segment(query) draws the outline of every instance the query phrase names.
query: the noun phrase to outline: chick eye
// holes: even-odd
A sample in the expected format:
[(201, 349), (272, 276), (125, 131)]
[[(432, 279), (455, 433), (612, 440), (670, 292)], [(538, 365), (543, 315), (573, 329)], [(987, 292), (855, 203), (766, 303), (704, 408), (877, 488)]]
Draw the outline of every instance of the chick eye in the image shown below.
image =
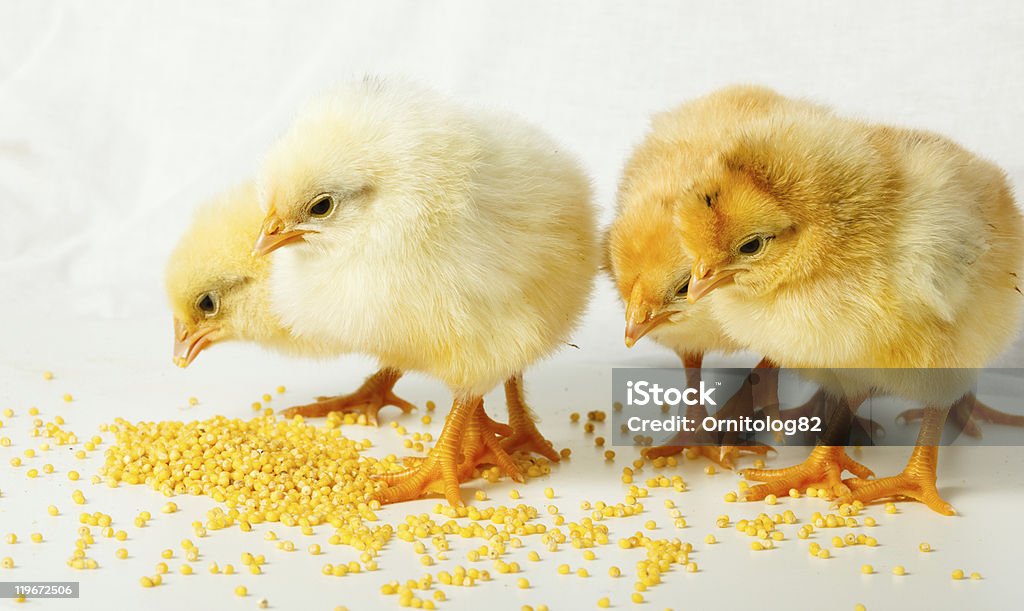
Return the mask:
[(689, 279), (677, 290), (677, 296), (683, 297), (687, 296), (689, 284)]
[(207, 316), (210, 316), (216, 313), (218, 309), (218, 303), (216, 297), (210, 293), (205, 293), (199, 297), (196, 303), (196, 308)]
[(762, 237), (758, 236), (751, 239), (744, 243), (739, 247), (739, 251), (744, 254), (754, 254), (758, 252), (763, 248), (764, 240)]
[(316, 200), (310, 207), (309, 212), (312, 217), (323, 218), (329, 215), (334, 210), (334, 202), (332, 197), (328, 195), (325, 195)]

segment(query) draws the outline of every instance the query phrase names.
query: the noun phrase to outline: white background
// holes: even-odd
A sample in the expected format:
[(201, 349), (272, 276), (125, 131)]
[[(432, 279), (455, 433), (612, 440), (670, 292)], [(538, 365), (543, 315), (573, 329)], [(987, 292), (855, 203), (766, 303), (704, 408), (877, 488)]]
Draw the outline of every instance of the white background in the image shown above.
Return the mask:
[[(649, 115), (724, 84), (753, 81), (833, 105), (846, 114), (944, 132), (1004, 167), (1017, 187), (1024, 178), (1020, 101), (1024, 96), (1024, 10), (1018, 2), (303, 2), (187, 3), (3, 1), (0, 10), (0, 409), (9, 405), (22, 412), (2, 432), (27, 445), (25, 406), (36, 404), (47, 414), (63, 413), (82, 435), (118, 415), (152, 419), (246, 414), (249, 401), (281, 382), (295, 401), (347, 388), (371, 366), (357, 357), (331, 363), (292, 361), (245, 346), (216, 347), (183, 373), (170, 365), (170, 322), (161, 286), (164, 261), (196, 204), (253, 173), (263, 152), (305, 99), (335, 83), (367, 73), (409, 76), (468, 102), (511, 110), (546, 128), (579, 156), (590, 172), (607, 222), (622, 162), (644, 133)], [(1024, 501), (1023, 453), (1018, 450), (951, 450), (943, 461), (943, 491), (965, 516), (948, 520), (908, 505), (871, 560), (881, 572), (899, 559), (913, 576), (863, 581), (857, 557), (811, 565), (801, 542), (766, 558), (746, 551), (747, 538), (734, 538), (703, 554), (701, 575), (678, 574), (650, 595), (662, 608), (747, 608), (750, 604), (850, 608), (859, 600), (879, 609), (916, 599), (934, 606), (994, 606), (1014, 587), (1007, 559), (1011, 541), (997, 541), (986, 525)], [(570, 410), (606, 409), (606, 381), (610, 365), (675, 365), (673, 356), (645, 342), (627, 353), (621, 342), (621, 309), (604, 281), (576, 341), (580, 348), (535, 369), (526, 379), (549, 434), (561, 445), (585, 448), (587, 443), (563, 416)], [(136, 578), (151, 571), (158, 550), (187, 535), (189, 519), (181, 517), (134, 540), (130, 565), (116, 565), (109, 543), (96, 575), (73, 575), (63, 568), (76, 524), (71, 518), (52, 534), (68, 541), (9, 550), (0, 542), (0, 556), (16, 555), (23, 573), (0, 578), (78, 577), (103, 585), (77, 603), (31, 602), (45, 608), (101, 607), (112, 595), (156, 607), (211, 604), (253, 608), (255, 601), (235, 602), (228, 587), (205, 575), (152, 592), (137, 588)], [(249, 587), (282, 609), (289, 601), (370, 609), (385, 603), (375, 592), (382, 581), (420, 573), (404, 544), (394, 552), (388, 572), (337, 582), (320, 576), (312, 559), (279, 562)], [(527, 574), (538, 586), (526, 594), (495, 584), (466, 593), (450, 592), (449, 609), (485, 603), (498, 609), (541, 603), (568, 609), (567, 591), (586, 609), (602, 586), (624, 607), (630, 584), (592, 578), (585, 593), (551, 580), (555, 564), (582, 562), (576, 556), (549, 560)], [(66, 480), (57, 476), (30, 484), (7, 464), (15, 448), (0, 451), (0, 531), (15, 530), (25, 539), (50, 495), (68, 505)], [(722, 493), (736, 485), (731, 475), (706, 480), (694, 462), (681, 470), (694, 490), (680, 500), (693, 527), (685, 536), (699, 547), (718, 513), (740, 511), (721, 502)], [(616, 468), (605, 468), (596, 455), (556, 471), (551, 484), (565, 492), (560, 504), (576, 511), (580, 495), (620, 500)], [(141, 508), (155, 509), (161, 501), (150, 490), (96, 490), (97, 507), (127, 521)], [(415, 376), (403, 386), (412, 401), (445, 400), (438, 384)], [(864, 452), (880, 474), (899, 469), (905, 451)], [(215, 541), (227, 555), (264, 542), (232, 532)], [(989, 576), (981, 583), (950, 584), (948, 571), (961, 565)], [(916, 541), (926, 535), (941, 550), (917, 569)], [(59, 378), (45, 386), (38, 376), (43, 369), (55, 369)], [(205, 400), (189, 413), (181, 405), (189, 394)], [(804, 518), (824, 504), (792, 504)], [(69, 408), (57, 400), (67, 390), (79, 397)], [(1021, 366), (1020, 348), (999, 362)], [(209, 507), (205, 500), (184, 500), (197, 513)], [(639, 558), (635, 554), (615, 560), (626, 570)], [(487, 491), (504, 501), (505, 485)], [(397, 447), (391, 434), (383, 430), (378, 438)]]

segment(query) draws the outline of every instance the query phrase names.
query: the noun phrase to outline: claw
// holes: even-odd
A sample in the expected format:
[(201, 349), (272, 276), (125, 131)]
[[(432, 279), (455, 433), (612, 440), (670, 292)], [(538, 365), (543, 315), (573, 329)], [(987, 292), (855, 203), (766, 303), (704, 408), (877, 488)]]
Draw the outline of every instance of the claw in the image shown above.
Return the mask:
[(410, 413), (415, 409), (415, 405), (395, 395), (392, 390), (402, 374), (398, 370), (387, 368), (380, 370), (371, 376), (352, 394), (329, 397), (318, 397), (315, 403), (291, 407), (283, 411), (282, 415), (289, 418), (299, 415), (306, 417), (323, 417), (333, 412), (346, 413), (355, 413), (365, 415), (367, 422), (375, 426), (378, 422), (378, 413), (385, 406), (391, 405), (399, 407), (403, 413)]
[(745, 500), (760, 500), (771, 494), (782, 497), (791, 489), (803, 490), (808, 487), (825, 488), (834, 499), (849, 499), (851, 491), (841, 478), (844, 471), (848, 471), (862, 478), (872, 477), (873, 473), (870, 469), (849, 457), (841, 446), (818, 446), (811, 453), (805, 462), (789, 468), (768, 470), (760, 469), (748, 469), (741, 472), (742, 476), (748, 479), (765, 483), (750, 488), (744, 493)]

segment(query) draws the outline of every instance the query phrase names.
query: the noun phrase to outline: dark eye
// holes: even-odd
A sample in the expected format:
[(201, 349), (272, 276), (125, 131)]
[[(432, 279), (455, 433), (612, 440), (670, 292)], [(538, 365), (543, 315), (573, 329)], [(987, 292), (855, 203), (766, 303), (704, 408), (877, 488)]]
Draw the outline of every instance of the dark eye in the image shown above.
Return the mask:
[(683, 297), (687, 296), (689, 284), (689, 279), (677, 290), (677, 295)]
[(329, 194), (318, 199), (310, 206), (309, 211), (311, 216), (321, 218), (328, 216), (333, 211), (334, 205), (333, 198)]
[(205, 293), (199, 297), (196, 303), (196, 307), (207, 316), (213, 315), (217, 311), (218, 306), (216, 297), (210, 293)]
[(764, 239), (760, 237), (754, 237), (740, 246), (739, 251), (744, 254), (754, 254), (760, 251), (764, 244)]

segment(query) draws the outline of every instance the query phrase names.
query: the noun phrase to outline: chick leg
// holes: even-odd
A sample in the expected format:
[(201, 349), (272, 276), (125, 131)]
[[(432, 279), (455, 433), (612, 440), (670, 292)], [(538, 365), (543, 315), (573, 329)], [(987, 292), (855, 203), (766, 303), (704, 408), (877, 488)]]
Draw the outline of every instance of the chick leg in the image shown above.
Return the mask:
[[(819, 389), (815, 394), (804, 403), (795, 407), (781, 410), (779, 418), (784, 421), (814, 417), (824, 418), (826, 402), (824, 391)], [(881, 435), (885, 433), (884, 427), (870, 418), (859, 416), (854, 417), (855, 422), (872, 436)]]
[[(941, 498), (936, 487), (938, 449), (936, 445), (940, 439), (942, 430), (948, 410), (943, 408), (925, 407), (922, 423), (917, 442), (906, 467), (901, 474), (876, 480), (857, 479), (853, 478), (846, 481), (852, 492), (852, 499), (866, 503), (883, 499), (899, 497), (909, 498), (923, 503), (936, 512), (945, 515), (954, 515), (955, 511), (951, 505)], [(974, 400), (972, 395), (960, 400), (966, 404)]]
[[(1000, 424), (1009, 426), (1024, 427), (1024, 416), (1011, 414), (992, 408), (979, 401), (972, 392), (968, 396), (966, 401), (958, 402), (950, 411), (950, 416), (959, 428), (967, 435), (974, 438), (982, 438), (982, 433), (978, 421)], [(925, 409), (911, 409), (900, 413), (897, 417), (897, 421), (911, 422), (922, 419), (925, 413)]]
[(356, 391), (351, 394), (331, 397), (318, 397), (315, 403), (291, 407), (281, 412), (286, 418), (300, 415), (304, 417), (322, 417), (332, 412), (355, 413), (365, 416), (367, 423), (376, 425), (379, 411), (385, 406), (392, 405), (399, 407), (403, 413), (409, 413), (415, 409), (414, 405), (400, 398), (391, 391), (402, 375), (401, 371), (391, 368), (382, 368), (367, 379)]
[(380, 478), (388, 486), (378, 492), (376, 498), (383, 504), (417, 499), (431, 492), (441, 492), (452, 506), (463, 506), (459, 488), (461, 479), (460, 475), (464, 473), (460, 468), (460, 460), (463, 456), (463, 447), (467, 430), (472, 419), (478, 416), (474, 413), (482, 410), (482, 400), (479, 396), (468, 398), (456, 398), (446, 420), (438, 440), (425, 459), (416, 466), (398, 473), (385, 475)]
[(848, 471), (861, 478), (871, 477), (873, 473), (870, 469), (849, 457), (842, 446), (827, 444), (844, 438), (848, 433), (854, 415), (845, 399), (830, 398), (830, 425), (825, 434), (825, 444), (816, 446), (804, 463), (788, 468), (773, 470), (749, 469), (742, 472), (744, 478), (765, 483), (749, 488), (744, 495), (746, 500), (759, 500), (771, 494), (778, 496), (786, 495), (790, 489), (803, 490), (808, 487), (824, 488), (832, 498), (845, 498), (850, 496), (850, 488), (842, 480), (843, 471)]
[[(688, 445), (686, 441), (693, 441), (692, 433), (679, 433), (668, 444), (643, 450), (642, 455), (648, 459), (672, 456), (685, 452), (688, 459), (695, 459), (702, 456), (727, 469), (734, 469), (734, 462), (744, 451), (756, 454), (766, 454), (770, 448), (766, 446), (700, 445)], [(687, 377), (687, 384), (691, 387), (699, 387), (701, 379), (700, 370), (702, 366), (703, 353), (685, 353), (680, 355)], [(687, 417), (698, 422), (707, 416), (707, 411), (698, 405), (688, 407)]]
[(509, 377), (504, 386), (509, 415), (509, 424), (512, 429), (512, 435), (501, 442), (504, 449), (510, 452), (518, 450), (540, 454), (552, 462), (558, 462), (560, 458), (559, 454), (555, 451), (551, 442), (541, 435), (535, 424), (535, 417), (525, 402), (522, 386), (522, 377), (520, 373)]

